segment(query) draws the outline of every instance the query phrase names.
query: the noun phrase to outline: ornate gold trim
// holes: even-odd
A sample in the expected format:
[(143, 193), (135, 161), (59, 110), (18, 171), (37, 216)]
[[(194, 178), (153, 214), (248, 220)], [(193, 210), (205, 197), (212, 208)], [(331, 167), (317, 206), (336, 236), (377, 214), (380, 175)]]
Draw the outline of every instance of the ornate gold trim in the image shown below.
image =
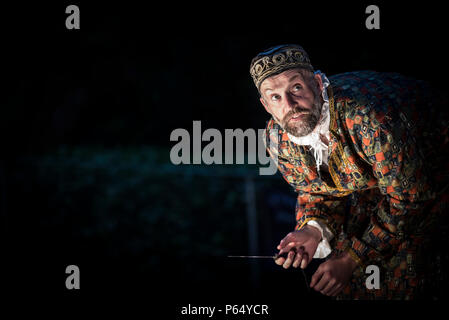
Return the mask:
[(329, 84), (328, 89), (329, 104), (330, 118), (330, 131), (334, 136), (338, 137), (338, 136), (335, 132), (336, 128), (337, 130), (337, 125), (335, 108), (335, 104), (332, 86), (330, 85)]
[[(337, 116), (335, 108), (335, 104), (332, 87), (330, 85), (328, 88), (329, 101), (330, 119), (330, 126), (329, 130), (334, 136), (337, 140), (337, 145), (335, 151), (331, 152), (328, 167), (333, 181), (336, 186), (338, 191), (343, 192), (337, 197), (342, 197), (352, 193), (354, 191), (349, 191), (342, 186), (333, 167), (331, 162), (335, 163), (337, 167), (341, 167), (342, 163), (345, 164), (346, 162), (344, 151), (339, 137), (335, 131), (337, 128)], [(337, 155), (337, 151), (341, 154), (342, 159)]]
[(261, 82), (272, 75), (291, 68), (303, 68), (313, 72), (313, 68), (310, 62), (308, 55), (302, 47), (298, 45), (282, 45), (277, 47), (273, 47), (259, 54), (252, 60), (250, 68), (250, 73), (257, 88), (260, 89)]

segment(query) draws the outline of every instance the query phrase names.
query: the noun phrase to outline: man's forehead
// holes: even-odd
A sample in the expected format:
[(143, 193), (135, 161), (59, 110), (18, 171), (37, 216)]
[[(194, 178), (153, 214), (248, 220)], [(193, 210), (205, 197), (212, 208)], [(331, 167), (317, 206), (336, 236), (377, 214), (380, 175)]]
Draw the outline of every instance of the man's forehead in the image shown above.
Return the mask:
[(303, 80), (303, 76), (299, 69), (291, 69), (289, 70), (283, 71), (282, 73), (275, 75), (269, 77), (264, 80), (260, 86), (261, 90), (266, 90), (273, 89), (273, 86), (279, 85), (281, 81), (290, 81), (298, 78), (302, 80)]

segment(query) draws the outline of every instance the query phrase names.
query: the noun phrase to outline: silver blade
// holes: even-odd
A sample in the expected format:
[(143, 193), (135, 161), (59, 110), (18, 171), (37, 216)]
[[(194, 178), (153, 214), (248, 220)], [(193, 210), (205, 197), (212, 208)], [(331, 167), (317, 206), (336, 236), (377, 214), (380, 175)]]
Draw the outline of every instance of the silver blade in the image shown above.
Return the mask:
[(251, 258), (268, 259), (273, 259), (277, 256), (237, 256), (231, 255), (227, 257), (230, 258)]
[[(277, 254), (273, 256), (261, 256), (257, 255), (253, 256), (249, 256), (241, 255), (242, 256), (234, 255), (229, 255), (226, 257), (231, 258), (247, 258), (266, 259), (276, 259), (280, 256)], [(304, 269), (300, 268), (305, 281), (306, 286), (308, 291), (310, 291), (309, 282), (307, 278), (307, 276)]]

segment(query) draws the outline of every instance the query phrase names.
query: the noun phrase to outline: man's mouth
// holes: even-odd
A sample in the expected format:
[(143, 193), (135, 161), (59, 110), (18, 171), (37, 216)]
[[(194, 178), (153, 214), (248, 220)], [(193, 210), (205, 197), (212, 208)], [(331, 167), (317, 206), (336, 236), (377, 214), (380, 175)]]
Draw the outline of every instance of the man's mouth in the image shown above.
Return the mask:
[(290, 117), (289, 121), (297, 121), (304, 117), (307, 113), (308, 112), (302, 112), (300, 113), (295, 114), (291, 117)]

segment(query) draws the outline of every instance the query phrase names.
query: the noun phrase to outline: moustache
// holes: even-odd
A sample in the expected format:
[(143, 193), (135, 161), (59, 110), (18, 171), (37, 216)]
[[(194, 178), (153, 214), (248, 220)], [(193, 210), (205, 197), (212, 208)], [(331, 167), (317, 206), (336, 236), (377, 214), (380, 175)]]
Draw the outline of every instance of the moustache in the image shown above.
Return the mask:
[(310, 113), (310, 110), (304, 108), (297, 106), (299, 107), (296, 107), (292, 110), (288, 112), (284, 118), (285, 120), (284, 119), (285, 124), (287, 122), (293, 117), (301, 113), (305, 114)]

